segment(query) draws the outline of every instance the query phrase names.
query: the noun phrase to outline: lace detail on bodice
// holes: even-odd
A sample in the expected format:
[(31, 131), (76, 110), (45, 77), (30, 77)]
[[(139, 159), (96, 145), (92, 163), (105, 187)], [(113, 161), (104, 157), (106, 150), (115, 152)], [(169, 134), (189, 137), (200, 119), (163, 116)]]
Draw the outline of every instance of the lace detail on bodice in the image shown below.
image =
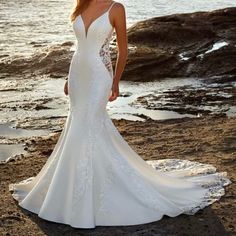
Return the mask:
[(112, 76), (113, 71), (112, 71), (113, 69), (111, 60), (110, 56), (109, 45), (110, 39), (111, 38), (107, 37), (101, 48), (99, 52), (99, 54), (104, 64), (111, 76)]

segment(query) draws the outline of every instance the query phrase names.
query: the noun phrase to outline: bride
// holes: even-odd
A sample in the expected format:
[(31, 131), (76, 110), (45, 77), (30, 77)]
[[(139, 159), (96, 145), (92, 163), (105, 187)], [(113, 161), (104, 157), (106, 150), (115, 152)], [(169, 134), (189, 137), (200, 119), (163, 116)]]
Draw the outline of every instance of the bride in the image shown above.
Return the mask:
[[(67, 224), (77, 228), (93, 228), (97, 226), (132, 225), (147, 223), (159, 220), (165, 215), (175, 217), (181, 214), (194, 214), (199, 210), (211, 204), (224, 195), (224, 187), (231, 182), (224, 172), (218, 173), (213, 166), (185, 160), (171, 159), (167, 160), (145, 161), (132, 149), (120, 134), (107, 113), (106, 104), (115, 100), (119, 94), (119, 82), (126, 64), (127, 52), (126, 18), (124, 6), (119, 2), (108, 0), (77, 0), (77, 4), (71, 16), (72, 27), (77, 40), (76, 49), (71, 60), (68, 77), (64, 88), (65, 94), (69, 96), (70, 107), (64, 127), (55, 147), (41, 171), (36, 176), (8, 185), (14, 199), (16, 199), (21, 207), (37, 214), (40, 218), (55, 222)], [(118, 55), (114, 72), (112, 66), (109, 49), (110, 39), (115, 29), (118, 48)]]

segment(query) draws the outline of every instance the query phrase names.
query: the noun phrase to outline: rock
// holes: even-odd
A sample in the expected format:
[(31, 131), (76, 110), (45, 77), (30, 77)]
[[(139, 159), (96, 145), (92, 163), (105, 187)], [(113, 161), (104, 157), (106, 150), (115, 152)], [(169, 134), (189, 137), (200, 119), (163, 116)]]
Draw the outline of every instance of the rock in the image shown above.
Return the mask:
[(69, 50), (73, 44), (72, 42), (65, 42), (65, 43), (44, 48), (35, 52), (32, 57), (26, 58), (20, 58), (3, 60), (0, 63), (0, 73), (19, 74), (23, 73), (26, 74), (33, 74), (35, 78), (37, 75), (51, 75), (52, 77), (59, 78), (66, 76), (68, 72), (69, 68), (70, 61), (72, 56), (72, 51)]
[(236, 71), (236, 8), (228, 8), (224, 9), (209, 12), (200, 12), (184, 14), (177, 14), (154, 18), (136, 23), (128, 29), (128, 42), (137, 49), (129, 54), (127, 66), (123, 78), (127, 80), (140, 81), (151, 81), (155, 79), (167, 77), (198, 77), (225, 76), (226, 79), (233, 76), (235, 81)]
[[(129, 43), (127, 65), (121, 79), (133, 81), (151, 81), (162, 78), (169, 77), (210, 77), (214, 79), (235, 81), (236, 77), (236, 8), (232, 7), (208, 12), (199, 12), (183, 14), (176, 14), (160, 17), (156, 17), (136, 23), (127, 29)], [(71, 49), (73, 42), (65, 42), (65, 43), (45, 48), (40, 48), (31, 58), (11, 58), (7, 57), (0, 58), (0, 74), (12, 74), (16, 75), (29, 74), (36, 77), (36, 75), (47, 75), (54, 78), (64, 77), (68, 76), (69, 67), (73, 52)], [(116, 42), (114, 37), (111, 44), (113, 66), (115, 66), (116, 50), (114, 46)]]

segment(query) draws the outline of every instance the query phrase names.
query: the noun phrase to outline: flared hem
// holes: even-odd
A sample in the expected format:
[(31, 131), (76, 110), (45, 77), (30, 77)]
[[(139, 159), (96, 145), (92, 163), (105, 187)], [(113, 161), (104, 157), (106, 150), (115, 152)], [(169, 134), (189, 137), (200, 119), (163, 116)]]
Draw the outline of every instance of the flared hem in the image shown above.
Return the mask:
[[(40, 213), (40, 208), (38, 212), (38, 210), (33, 209), (26, 206), (22, 203), (24, 199), (27, 194), (21, 195), (17, 193), (17, 189), (15, 189), (16, 184), (9, 184), (9, 191), (11, 192), (12, 196), (18, 203), (20, 207), (31, 212), (35, 214), (40, 218), (45, 220), (51, 222), (68, 225), (74, 228), (87, 229), (93, 229), (99, 226), (111, 226), (135, 226), (144, 224), (153, 223), (161, 220), (165, 216), (173, 218), (182, 215), (193, 215), (214, 203), (214, 202), (219, 201), (221, 197), (225, 194), (224, 186), (228, 186), (231, 182), (226, 176), (226, 172), (217, 172), (217, 176), (214, 177), (216, 181), (212, 187), (206, 186), (199, 186), (196, 182), (196, 187), (205, 191), (203, 195), (195, 202), (191, 204), (184, 208), (179, 207), (173, 210), (173, 214), (162, 213), (160, 216), (160, 213), (155, 217), (152, 216), (148, 218), (148, 216), (144, 214), (144, 218), (136, 221), (130, 222), (126, 220), (126, 222), (121, 222), (117, 221), (117, 223), (113, 222), (100, 223), (96, 223), (93, 225), (85, 225), (87, 224), (80, 225), (74, 224), (67, 221), (59, 220), (55, 218), (51, 217), (46, 217)], [(170, 166), (173, 167), (171, 163), (181, 161), (176, 159), (165, 159), (167, 160), (151, 161), (146, 161), (155, 168), (157, 169), (161, 167), (165, 161), (165, 169), (170, 171)], [(182, 161), (189, 163), (187, 164), (185, 163), (185, 168), (189, 170), (189, 165), (194, 165), (200, 168), (198, 165), (203, 166), (209, 171), (211, 166), (215, 170), (213, 166), (185, 160)], [(30, 183), (35, 177), (31, 177), (21, 182), (26, 182)], [(96, 221), (96, 215), (95, 217), (95, 223)], [(156, 212), (157, 210), (152, 209)]]

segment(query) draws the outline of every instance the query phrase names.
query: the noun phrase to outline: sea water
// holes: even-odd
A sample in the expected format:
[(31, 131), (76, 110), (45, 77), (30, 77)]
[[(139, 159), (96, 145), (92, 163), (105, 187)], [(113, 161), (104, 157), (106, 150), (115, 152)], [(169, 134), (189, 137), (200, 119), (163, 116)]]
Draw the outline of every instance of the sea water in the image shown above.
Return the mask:
[[(69, 16), (74, 5), (75, 0), (22, 0), (18, 1), (14, 0), (0, 0), (0, 59), (9, 56), (23, 55), (28, 56), (32, 54), (37, 49), (41, 47), (63, 42), (68, 41), (72, 41), (75, 39), (73, 33), (69, 20)], [(157, 16), (161, 16), (176, 13), (183, 13), (199, 11), (205, 11), (228, 7), (236, 7), (236, 0), (182, 0), (119, 0), (118, 2), (123, 3), (126, 9), (127, 23), (128, 27), (135, 23), (135, 22)]]

